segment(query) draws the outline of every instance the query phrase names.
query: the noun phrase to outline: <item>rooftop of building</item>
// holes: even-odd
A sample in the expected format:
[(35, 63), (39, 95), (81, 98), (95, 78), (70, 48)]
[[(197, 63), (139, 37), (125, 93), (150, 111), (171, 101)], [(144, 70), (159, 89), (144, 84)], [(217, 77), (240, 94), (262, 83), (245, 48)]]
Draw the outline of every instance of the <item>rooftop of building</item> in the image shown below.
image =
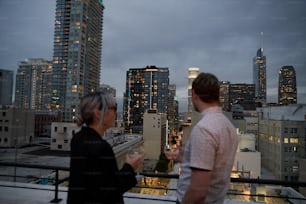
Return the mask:
[[(0, 203), (13, 204), (47, 204), (51, 202), (54, 203), (66, 203), (67, 195), (67, 187), (59, 187), (59, 193), (56, 199), (54, 191), (54, 186), (49, 185), (45, 185), (25, 183), (18, 183), (4, 181), (0, 181)], [(175, 195), (165, 196), (154, 195), (133, 193), (128, 192), (124, 194), (124, 198), (125, 204), (144, 204), (142, 203), (151, 204), (159, 204), (176, 203), (176, 199)], [(253, 203), (257, 202), (247, 202), (235, 200), (226, 199), (225, 204), (234, 204)]]
[[(46, 184), (42, 182), (30, 183), (34, 178), (41, 179), (50, 174), (50, 172), (46, 169), (25, 168), (19, 167), (16, 168), (18, 177), (14, 183), (12, 176), (9, 179), (9, 175), (13, 175), (14, 167), (1, 164), (1, 162), (10, 162), (14, 161), (14, 156), (17, 150), (13, 148), (1, 148), (0, 151), (0, 203), (15, 204), (23, 203), (24, 204), (36, 204), (49, 203), (52, 201), (58, 203), (65, 203), (67, 198), (67, 187), (63, 186), (58, 186), (58, 194), (56, 194), (56, 187), (50, 183)], [(170, 175), (168, 185), (164, 188), (162, 190), (156, 186), (149, 188), (143, 188), (143, 186), (136, 187), (141, 189), (140, 193), (128, 192), (124, 194), (124, 199), (126, 204), (137, 204), (144, 203), (148, 204), (175, 203), (176, 199), (175, 193), (177, 186), (177, 178), (171, 177), (171, 174), (176, 174), (179, 169), (177, 165), (174, 165), (173, 171)], [(17, 162), (20, 162), (28, 164), (45, 166), (56, 166), (66, 168), (69, 166), (69, 157), (62, 155), (56, 155), (61, 153), (59, 152), (49, 155), (45, 147), (35, 146), (18, 149), (18, 157)], [(291, 188), (280, 188), (280, 185), (274, 185), (274, 188), (270, 187), (265, 191), (263, 199), (268, 203), (279, 203), (280, 199), (284, 203), (290, 203), (288, 197), (293, 197), (293, 200), (301, 203), (306, 202), (306, 199)], [(259, 196), (251, 192), (250, 188), (246, 191), (240, 187), (243, 185), (238, 183), (231, 183), (232, 187), (228, 194), (225, 204), (232, 204), (236, 203), (240, 204), (247, 203), (259, 203), (255, 201)], [(272, 175), (263, 169), (263, 179), (270, 179)], [(143, 179), (146, 175), (147, 181), (151, 181), (152, 176), (142, 173), (142, 178), (140, 175), (139, 179)], [(250, 186), (250, 183), (245, 183), (242, 188)], [(64, 179), (62, 178), (68, 175), (66, 174), (59, 177), (59, 179)], [(268, 195), (266, 192), (273, 193)]]
[(284, 120), (301, 121), (305, 121), (306, 109), (306, 104), (289, 104), (291, 105), (283, 106), (276, 106), (260, 108), (261, 109), (263, 114), (263, 118), (267, 120), (267, 119), (272, 120)]

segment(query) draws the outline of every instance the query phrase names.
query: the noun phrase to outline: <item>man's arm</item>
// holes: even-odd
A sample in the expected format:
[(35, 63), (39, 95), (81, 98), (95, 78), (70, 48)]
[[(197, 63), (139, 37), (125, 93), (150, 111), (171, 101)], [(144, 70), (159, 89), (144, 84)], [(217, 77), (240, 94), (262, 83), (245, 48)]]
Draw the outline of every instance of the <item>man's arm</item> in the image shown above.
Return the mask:
[(189, 186), (185, 194), (183, 199), (182, 204), (202, 204), (206, 197), (208, 191), (211, 173), (210, 171), (206, 170), (192, 169), (191, 177), (191, 181)]

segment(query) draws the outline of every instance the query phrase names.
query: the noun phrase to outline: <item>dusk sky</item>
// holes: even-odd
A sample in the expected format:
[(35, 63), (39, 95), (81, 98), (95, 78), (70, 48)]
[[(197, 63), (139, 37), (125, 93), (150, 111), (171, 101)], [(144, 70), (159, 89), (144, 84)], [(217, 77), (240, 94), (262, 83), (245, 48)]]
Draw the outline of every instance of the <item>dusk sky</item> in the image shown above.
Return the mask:
[[(199, 67), (201, 72), (209, 72), (215, 74), (220, 80), (235, 83), (252, 83), (252, 60), (259, 48), (263, 47), (267, 62), (267, 88), (268, 102), (277, 102), (278, 90), (278, 72), (283, 65), (293, 65), (297, 74), (298, 103), (306, 103), (306, 1), (302, 0), (184, 0), (103, 0), (104, 9), (101, 83), (108, 84), (117, 89), (117, 102), (121, 102), (125, 87), (126, 71), (130, 68), (142, 68), (148, 65), (154, 65), (158, 67), (168, 67), (170, 71), (170, 83), (177, 85), (177, 93), (181, 108), (185, 109), (187, 104), (187, 71), (189, 67)], [(0, 0), (0, 68), (17, 71), (18, 62), (30, 58), (45, 58), (52, 61), (55, 12), (56, 0)]]

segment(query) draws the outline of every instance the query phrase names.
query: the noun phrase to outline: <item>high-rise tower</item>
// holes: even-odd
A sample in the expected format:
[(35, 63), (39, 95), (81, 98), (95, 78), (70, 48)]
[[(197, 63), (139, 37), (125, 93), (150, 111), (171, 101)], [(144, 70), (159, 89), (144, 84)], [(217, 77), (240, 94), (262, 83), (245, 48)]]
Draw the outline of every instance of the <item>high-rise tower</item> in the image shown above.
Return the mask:
[(33, 110), (37, 112), (41, 112), (50, 111), (51, 107), (50, 102), (50, 94), (51, 90), (50, 84), (52, 73), (52, 62), (45, 59), (39, 58), (28, 59), (24, 61), (19, 62), (18, 67), (19, 65), (16, 76), (15, 99), (15, 105), (22, 110)]
[(53, 61), (52, 98), (52, 109), (55, 111), (61, 111), (63, 114), (63, 121), (68, 122), (74, 122), (78, 114), (78, 107), (79, 99), (84, 95), (94, 91), (98, 90), (100, 81), (101, 58), (103, 13), (104, 7), (101, 0), (80, 0), (76, 1), (66, 0), (57, 0), (56, 10), (54, 40)]
[(179, 105), (176, 94), (176, 85), (172, 84), (170, 84), (169, 87), (168, 103), (167, 118), (169, 127), (169, 131), (178, 131), (179, 125), (179, 120), (178, 118), (179, 114), (178, 105)]
[(125, 131), (128, 132), (138, 133), (142, 133), (143, 129), (143, 115), (146, 110), (157, 110), (158, 113), (167, 115), (168, 98), (169, 94), (168, 86), (169, 87), (169, 68), (159, 68), (155, 66), (148, 66), (144, 68), (131, 68), (127, 71), (126, 80), (126, 90), (124, 98), (124, 115)]
[(255, 84), (255, 97), (258, 102), (266, 103), (266, 56), (263, 55), (263, 48), (259, 48), (256, 55), (253, 59), (253, 84)]
[(279, 72), (279, 78), (278, 97), (278, 101), (279, 105), (283, 105), (296, 104), (297, 102), (297, 97), (296, 78), (296, 74), (295, 70), (293, 66), (282, 66)]
[(198, 76), (199, 72), (199, 68), (197, 67), (192, 67), (188, 68), (188, 113), (191, 113), (193, 109), (192, 98), (191, 100), (192, 94), (192, 83), (194, 79)]

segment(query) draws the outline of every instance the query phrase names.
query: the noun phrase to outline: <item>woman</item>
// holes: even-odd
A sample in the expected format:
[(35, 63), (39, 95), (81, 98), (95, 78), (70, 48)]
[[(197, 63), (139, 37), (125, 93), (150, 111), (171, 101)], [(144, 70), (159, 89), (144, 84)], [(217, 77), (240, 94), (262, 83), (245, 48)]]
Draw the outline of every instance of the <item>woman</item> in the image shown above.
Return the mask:
[(67, 203), (71, 204), (84, 203), (105, 203), (110, 204), (114, 203), (119, 204), (124, 203), (123, 198), (123, 193), (136, 185), (137, 181), (135, 175), (135, 171), (143, 161), (143, 156), (140, 158), (134, 158), (127, 156), (125, 163), (119, 171), (114, 153), (111, 146), (103, 138), (105, 131), (114, 125), (116, 116), (116, 104), (115, 100), (111, 95), (99, 92), (84, 96), (81, 100), (80, 105), (80, 116), (78, 119), (78, 125), (82, 127), (80, 131), (73, 136), (71, 144), (70, 176)]

